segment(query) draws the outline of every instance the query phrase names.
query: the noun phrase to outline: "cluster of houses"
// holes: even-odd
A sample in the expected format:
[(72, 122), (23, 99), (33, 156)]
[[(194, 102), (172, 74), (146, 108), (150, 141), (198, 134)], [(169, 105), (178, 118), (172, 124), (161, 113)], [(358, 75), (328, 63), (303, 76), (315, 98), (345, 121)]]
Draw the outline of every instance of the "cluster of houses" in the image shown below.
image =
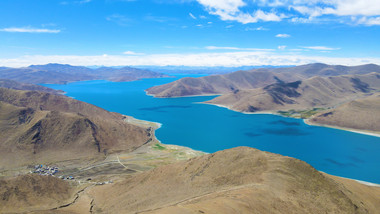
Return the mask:
[(34, 167), (34, 171), (31, 172), (34, 173), (41, 175), (48, 175), (53, 176), (59, 171), (58, 168), (59, 167), (54, 167), (41, 165), (37, 165)]
[[(57, 167), (48, 166), (42, 165), (35, 165), (33, 171), (30, 172), (33, 173), (41, 175), (55, 176), (55, 174), (59, 172), (59, 168)], [(60, 176), (58, 177), (64, 180), (74, 180), (74, 177), (72, 176)]]

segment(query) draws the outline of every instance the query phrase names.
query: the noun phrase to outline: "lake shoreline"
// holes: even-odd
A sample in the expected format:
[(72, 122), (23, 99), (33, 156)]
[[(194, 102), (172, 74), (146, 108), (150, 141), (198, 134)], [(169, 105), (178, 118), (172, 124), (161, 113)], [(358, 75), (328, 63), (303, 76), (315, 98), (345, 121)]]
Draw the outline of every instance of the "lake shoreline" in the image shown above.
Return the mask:
[(312, 122), (308, 119), (303, 119), (303, 122), (308, 125), (313, 126), (317, 126), (322, 127), (336, 129), (351, 132), (360, 134), (367, 135), (375, 137), (380, 137), (380, 133), (374, 132), (367, 130), (355, 129), (343, 127), (330, 125), (321, 124), (313, 122)]
[(267, 114), (279, 116), (289, 118), (299, 119), (303, 120), (304, 123), (311, 126), (317, 126), (322, 127), (336, 129), (351, 132), (375, 137), (379, 137), (380, 139), (380, 133), (374, 132), (368, 130), (354, 129), (344, 127), (328, 125), (316, 123), (311, 122), (309, 119), (296, 118), (292, 117), (287, 117), (276, 112), (270, 111), (247, 112), (243, 112), (241, 111), (235, 110), (227, 106), (222, 105), (218, 104), (209, 103), (203, 102), (199, 102), (200, 104), (204, 104), (213, 105), (218, 107), (225, 108), (229, 110), (245, 114)]

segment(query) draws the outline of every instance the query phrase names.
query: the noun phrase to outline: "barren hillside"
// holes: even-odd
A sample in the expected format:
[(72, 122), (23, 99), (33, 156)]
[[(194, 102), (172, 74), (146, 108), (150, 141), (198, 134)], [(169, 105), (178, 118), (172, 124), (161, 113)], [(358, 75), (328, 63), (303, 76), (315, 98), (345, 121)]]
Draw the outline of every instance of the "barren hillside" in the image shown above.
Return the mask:
[(55, 95), (47, 93), (35, 91), (23, 91), (0, 88), (0, 139), (1, 167), (4, 168), (31, 163), (41, 163), (41, 161), (59, 161), (72, 159), (89, 158), (96, 158), (103, 157), (107, 154), (119, 151), (131, 151), (147, 142), (150, 138), (150, 132), (143, 128), (125, 122), (123, 116), (117, 113), (112, 113), (92, 105), (60, 95)]
[(367, 74), (373, 72), (380, 73), (380, 66), (372, 64), (357, 66), (341, 66), (329, 65), (318, 63), (299, 66), (278, 68), (263, 68), (246, 71), (239, 71), (222, 75), (217, 75), (195, 78), (185, 78), (166, 84), (150, 88), (146, 90), (148, 94), (154, 95), (156, 97), (175, 97), (195, 95), (220, 94), (224, 94), (234, 92), (241, 90), (260, 88), (271, 84), (278, 83), (291, 82), (305, 79), (316, 76), (320, 76), (324, 77), (329, 76), (334, 76), (354, 74)]
[(347, 75), (332, 77), (314, 77), (302, 81), (298, 81), (290, 83), (277, 83), (262, 88), (249, 90), (243, 90), (233, 93), (226, 94), (215, 98), (211, 101), (207, 101), (206, 103), (222, 105), (237, 111), (250, 112), (268, 111), (275, 112), (280, 110), (287, 111), (292, 109), (299, 110), (314, 108), (324, 108), (333, 107), (352, 100), (369, 95), (380, 90), (380, 75), (376, 73), (361, 75)]
[(245, 213), (376, 213), (380, 204), (380, 189), (375, 187), (369, 187), (359, 184), (335, 180), (317, 171), (305, 162), (292, 158), (260, 151), (252, 148), (240, 147), (222, 151), (181, 162), (157, 168), (153, 170), (139, 174), (123, 181), (110, 185), (91, 189), (89, 193), (94, 199), (94, 213)]
[(321, 124), (334, 126), (343, 127), (351, 129), (370, 130), (371, 131), (380, 132), (380, 94), (378, 93), (371, 96), (364, 98), (355, 100), (348, 103), (342, 105), (336, 108), (322, 113), (310, 119), (311, 123)]

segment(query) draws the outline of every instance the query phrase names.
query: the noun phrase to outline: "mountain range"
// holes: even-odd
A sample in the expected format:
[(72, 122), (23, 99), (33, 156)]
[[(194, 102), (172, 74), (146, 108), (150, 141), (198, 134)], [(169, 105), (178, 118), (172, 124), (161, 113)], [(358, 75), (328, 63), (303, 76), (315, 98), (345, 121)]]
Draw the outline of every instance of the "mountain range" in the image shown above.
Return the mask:
[(316, 76), (308, 79), (287, 83), (284, 82), (272, 84), (261, 88), (245, 90), (241, 90), (223, 95), (206, 102), (206, 103), (222, 105), (237, 111), (248, 112), (270, 111), (275, 112), (281, 110), (285, 111), (290, 109), (299, 110), (318, 108), (331, 108), (343, 103), (368, 95), (375, 92), (380, 92), (380, 74), (375, 73), (360, 75), (347, 75), (327, 77)]
[(327, 76), (334, 76), (354, 74), (367, 74), (373, 72), (380, 73), (380, 66), (372, 64), (357, 66), (328, 65), (319, 63), (311, 64), (291, 67), (271, 68), (262, 68), (245, 71), (237, 71), (232, 73), (220, 75), (214, 75), (196, 78), (183, 78), (167, 84), (153, 87), (146, 90), (148, 94), (158, 97), (175, 97), (212, 94), (224, 94), (240, 90), (260, 88), (271, 84), (285, 82), (291, 82), (305, 79), (316, 76), (326, 77)]
[(24, 83), (43, 84), (63, 84), (76, 81), (97, 80), (106, 80), (118, 82), (125, 81), (132, 81), (144, 78), (155, 78), (168, 77), (167, 75), (147, 70), (128, 67), (117, 68), (107, 67), (102, 67), (94, 69), (82, 66), (74, 66), (63, 64), (55, 64), (40, 65), (32, 65), (28, 67), (20, 68), (12, 68), (2, 67), (0, 70), (0, 74), (3, 79), (8, 79)]

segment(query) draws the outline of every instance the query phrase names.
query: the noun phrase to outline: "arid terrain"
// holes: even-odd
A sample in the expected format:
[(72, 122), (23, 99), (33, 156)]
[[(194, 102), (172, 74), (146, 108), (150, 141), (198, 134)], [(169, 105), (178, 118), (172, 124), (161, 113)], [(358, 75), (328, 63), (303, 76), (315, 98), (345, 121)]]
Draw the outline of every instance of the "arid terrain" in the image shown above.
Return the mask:
[(359, 130), (367, 130), (376, 132), (380, 134), (380, 94), (376, 92), (376, 94), (363, 98), (352, 101), (344, 104), (338, 107), (319, 114), (308, 121), (312, 124), (320, 124), (329, 126), (344, 127), (348, 129)]
[(221, 75), (213, 75), (204, 77), (194, 78), (187, 77), (167, 84), (150, 88), (146, 90), (148, 94), (158, 97), (175, 97), (212, 94), (224, 94), (243, 90), (259, 88), (276, 83), (287, 83), (302, 80), (316, 76), (326, 77), (329, 76), (350, 75), (367, 74), (373, 72), (380, 73), (380, 66), (372, 64), (357, 66), (351, 66), (329, 65), (318, 63), (305, 65), (288, 67), (274, 68), (262, 68), (246, 71), (238, 71)]
[[(79, 184), (75, 181), (64, 181), (51, 177), (35, 175), (4, 179), (0, 181), (2, 188), (9, 190), (2, 193), (3, 197), (0, 208), (1, 212), (20, 212), (27, 209), (33, 213), (327, 213), (376, 213), (380, 204), (380, 187), (372, 186), (367, 186), (351, 180), (332, 176), (319, 172), (303, 161), (245, 147), (240, 147), (185, 160), (180, 161), (172, 159), (171, 163), (162, 164), (156, 168), (139, 172), (129, 172), (125, 171), (111, 176), (113, 182), (101, 182), (87, 179)], [(40, 201), (46, 198), (51, 202), (47, 204)], [(129, 160), (123, 161), (129, 169)], [(22, 197), (26, 199), (17, 200)]]
[(231, 109), (244, 112), (256, 112), (263, 111), (276, 112), (281, 110), (285, 111), (290, 109), (299, 110), (318, 108), (332, 108), (341, 104), (358, 98), (367, 96), (372, 93), (380, 91), (380, 75), (376, 73), (361, 75), (348, 75), (329, 77), (313, 77), (302, 81), (298, 81), (290, 83), (279, 83), (273, 84), (257, 89), (243, 90), (233, 93), (229, 93), (218, 97), (206, 102), (207, 103), (225, 106)]
[(69, 98), (65, 96), (36, 91), (28, 91), (0, 88), (0, 116), (1, 142), (0, 146), (1, 150), (1, 168), (6, 169), (25, 164), (37, 164), (41, 162), (47, 162), (60, 161), (74, 159), (91, 159), (103, 158), (106, 154), (121, 151), (131, 151), (148, 142), (151, 138), (151, 131), (147, 129), (125, 122), (123, 115), (110, 112), (89, 104)]

